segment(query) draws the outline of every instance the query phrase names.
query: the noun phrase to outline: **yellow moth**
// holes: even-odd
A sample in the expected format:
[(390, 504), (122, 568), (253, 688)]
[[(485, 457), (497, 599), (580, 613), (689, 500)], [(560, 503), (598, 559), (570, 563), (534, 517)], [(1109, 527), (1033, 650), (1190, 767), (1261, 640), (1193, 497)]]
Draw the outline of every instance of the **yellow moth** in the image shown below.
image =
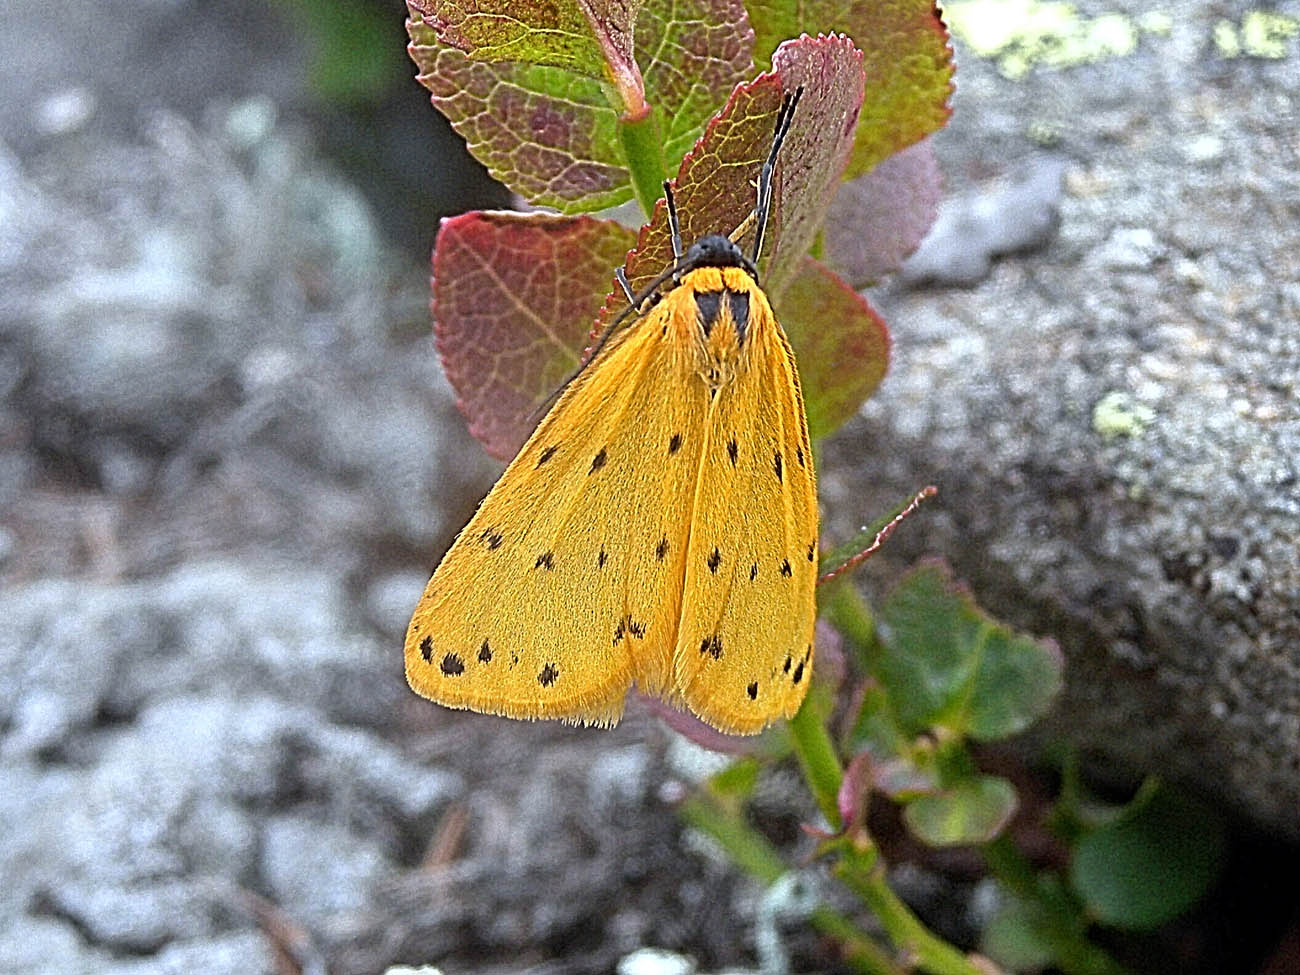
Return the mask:
[(816, 485), (803, 400), (792, 350), (759, 283), (756, 266), (770, 209), (774, 164), (798, 101), (797, 91), (782, 103), (771, 150), (759, 178), (753, 255), (719, 233), (705, 236), (684, 252), (670, 188), (665, 184), (676, 262), (637, 297), (627, 288), (630, 324), (613, 323), (473, 516), (435, 571), (412, 617), (405, 643), (405, 675), (414, 691), (442, 705), (519, 718), (553, 718), (581, 724), (612, 725), (620, 719), (630, 686), (686, 709), (725, 733), (752, 734), (798, 710), (811, 678), (818, 551)]

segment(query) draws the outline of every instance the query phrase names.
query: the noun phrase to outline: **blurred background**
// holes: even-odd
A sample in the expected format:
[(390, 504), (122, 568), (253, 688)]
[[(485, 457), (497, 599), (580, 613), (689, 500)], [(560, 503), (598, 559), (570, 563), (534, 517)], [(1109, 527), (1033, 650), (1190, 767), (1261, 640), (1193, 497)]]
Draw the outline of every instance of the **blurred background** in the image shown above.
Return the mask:
[[(440, 216), (510, 203), (431, 108), (405, 55), (404, 6), (395, 0), (78, 0), (64, 5), (6, 0), (0, 43), (0, 789), (0, 972), (380, 972), (389, 964), (437, 961), (449, 972), (606, 972), (638, 947), (673, 948), (709, 969), (760, 964), (761, 895), (676, 820), (672, 804), (711, 761), (636, 708), (616, 731), (602, 733), (444, 712), (406, 691), (399, 646), (411, 610), (436, 560), (500, 469), (469, 438), (435, 358), (428, 317), (428, 259)], [(1130, 3), (1134, 50), (1093, 45), (1074, 61), (961, 39), (954, 121), (934, 142), (952, 194), (937, 231), (903, 278), (874, 294), (897, 338), (894, 375), (827, 450), (822, 480), (828, 527), (844, 535), (929, 480), (941, 483), (941, 508), (866, 574), (869, 589), (926, 551), (945, 553), (995, 613), (1063, 643), (1072, 687), (1053, 733), (1087, 743), (1099, 778), (1122, 792), (1154, 766), (1210, 798), (1236, 823), (1230, 883), (1177, 941), (1155, 941), (1148, 971), (1266, 971), (1296, 922), (1297, 769), (1295, 484), (1298, 281), (1297, 43), (1293, 32), (1249, 52), (1244, 6), (1180, 2), (1158, 23)], [(972, 944), (980, 921), (976, 875), (913, 854), (894, 879), (951, 939)], [(768, 836), (799, 848), (799, 823), (815, 817), (789, 769), (768, 771), (755, 815)], [(783, 929), (798, 971), (834, 965), (834, 950), (795, 923)]]

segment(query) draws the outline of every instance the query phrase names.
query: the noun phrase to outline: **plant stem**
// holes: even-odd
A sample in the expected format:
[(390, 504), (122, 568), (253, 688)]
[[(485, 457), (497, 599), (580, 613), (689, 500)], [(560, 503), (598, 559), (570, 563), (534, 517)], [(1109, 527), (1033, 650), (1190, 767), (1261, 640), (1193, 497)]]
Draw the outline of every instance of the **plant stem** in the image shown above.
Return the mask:
[[(684, 820), (714, 839), (737, 865), (765, 885), (769, 885), (781, 877), (788, 869), (777, 852), (766, 839), (748, 826), (737, 815), (729, 813), (705, 795), (687, 800), (680, 808)], [(831, 908), (822, 905), (811, 912), (810, 921), (814, 927), (837, 940), (842, 946), (848, 963), (864, 975), (906, 975), (907, 969), (895, 961), (887, 951), (849, 920)]]
[(864, 663), (870, 663), (881, 652), (872, 611), (850, 579), (840, 579), (825, 586), (819, 594), (820, 609), (827, 620), (859, 649)]
[(635, 195), (647, 221), (653, 212), (654, 205), (662, 195), (665, 167), (656, 112), (651, 110), (641, 119), (634, 121), (619, 119), (618, 130)]
[(986, 975), (983, 971), (958, 950), (933, 934), (887, 884), (883, 865), (878, 859), (874, 850), (862, 852), (847, 848), (841, 850), (841, 858), (834, 868), (834, 874), (864, 901), (883, 926), (894, 945), (919, 969), (938, 975)]
[(843, 775), (835, 747), (826, 728), (818, 701), (819, 695), (810, 691), (789, 726), (795, 752), (810, 790), (833, 832), (842, 828), (839, 810), (838, 797)]

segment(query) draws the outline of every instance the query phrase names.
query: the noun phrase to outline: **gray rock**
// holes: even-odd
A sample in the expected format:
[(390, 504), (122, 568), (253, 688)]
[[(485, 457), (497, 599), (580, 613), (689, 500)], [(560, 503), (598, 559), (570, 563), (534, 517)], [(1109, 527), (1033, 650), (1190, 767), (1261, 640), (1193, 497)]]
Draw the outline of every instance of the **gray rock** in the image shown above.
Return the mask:
[[(1300, 265), (1300, 149), (1295, 140), (1294, 93), (1300, 89), (1300, 60), (1206, 57), (1213, 17), (1188, 7), (1165, 36), (1145, 37), (1133, 55), (1058, 71), (1043, 68), (1012, 82), (959, 44), (959, 81), (952, 123), (933, 140), (954, 191), (980, 183), (1039, 155), (1037, 133), (1054, 133), (1053, 153), (1067, 159), (1058, 236), (1042, 250), (1001, 260), (969, 290), (886, 286), (872, 295), (894, 330), (896, 359), (880, 392), (828, 453), (822, 496), (840, 535), (931, 481), (942, 489), (938, 500), (897, 533), (869, 577), (883, 582), (924, 551), (945, 554), (988, 609), (1021, 627), (1060, 640), (1067, 659), (1066, 692), (1050, 728), (1081, 744), (1110, 775), (1152, 772), (1180, 781), (1293, 838), (1300, 835), (1300, 656)], [(1198, 162), (1188, 165), (1187, 145), (1200, 145)]]

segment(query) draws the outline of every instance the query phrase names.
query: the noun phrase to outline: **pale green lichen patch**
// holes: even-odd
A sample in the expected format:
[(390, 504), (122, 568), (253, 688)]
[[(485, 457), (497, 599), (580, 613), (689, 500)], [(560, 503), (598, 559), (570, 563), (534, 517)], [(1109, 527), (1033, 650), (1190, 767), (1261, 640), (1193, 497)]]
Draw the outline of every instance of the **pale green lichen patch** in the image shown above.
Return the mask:
[[(1149, 14), (1140, 22), (1118, 12), (1091, 17), (1081, 14), (1074, 4), (1057, 0), (955, 0), (943, 5), (944, 18), (954, 32), (980, 56), (997, 59), (1000, 73), (1009, 78), (1021, 78), (1035, 65), (1063, 68), (1130, 55), (1136, 50), (1141, 29), (1148, 29)], [(1162, 28), (1158, 18), (1152, 22), (1156, 33)]]
[(1228, 20), (1218, 20), (1213, 29), (1213, 39), (1217, 51), (1224, 59), (1245, 56), (1267, 59), (1282, 59), (1288, 56), (1289, 50), (1288, 42), (1300, 32), (1300, 19), (1266, 10), (1252, 10), (1243, 15), (1239, 27)]
[[(1082, 14), (1074, 4), (1063, 0), (953, 0), (943, 4), (943, 15), (952, 30), (977, 55), (995, 60), (1001, 74), (1014, 80), (1023, 77), (1034, 67), (1061, 69), (1133, 55), (1143, 35), (1167, 39), (1173, 32), (1174, 18), (1169, 12), (1155, 8), (1135, 18), (1117, 11), (1093, 16)], [(1222, 58), (1248, 57), (1279, 59), (1289, 56), (1291, 39), (1300, 33), (1300, 19), (1258, 8), (1245, 13), (1238, 23), (1223, 18), (1207, 26), (1214, 48)]]
[(1151, 408), (1137, 401), (1128, 393), (1121, 391), (1111, 391), (1104, 395), (1094, 407), (1092, 414), (1093, 429), (1107, 441), (1123, 437), (1140, 437), (1155, 418), (1155, 413)]

